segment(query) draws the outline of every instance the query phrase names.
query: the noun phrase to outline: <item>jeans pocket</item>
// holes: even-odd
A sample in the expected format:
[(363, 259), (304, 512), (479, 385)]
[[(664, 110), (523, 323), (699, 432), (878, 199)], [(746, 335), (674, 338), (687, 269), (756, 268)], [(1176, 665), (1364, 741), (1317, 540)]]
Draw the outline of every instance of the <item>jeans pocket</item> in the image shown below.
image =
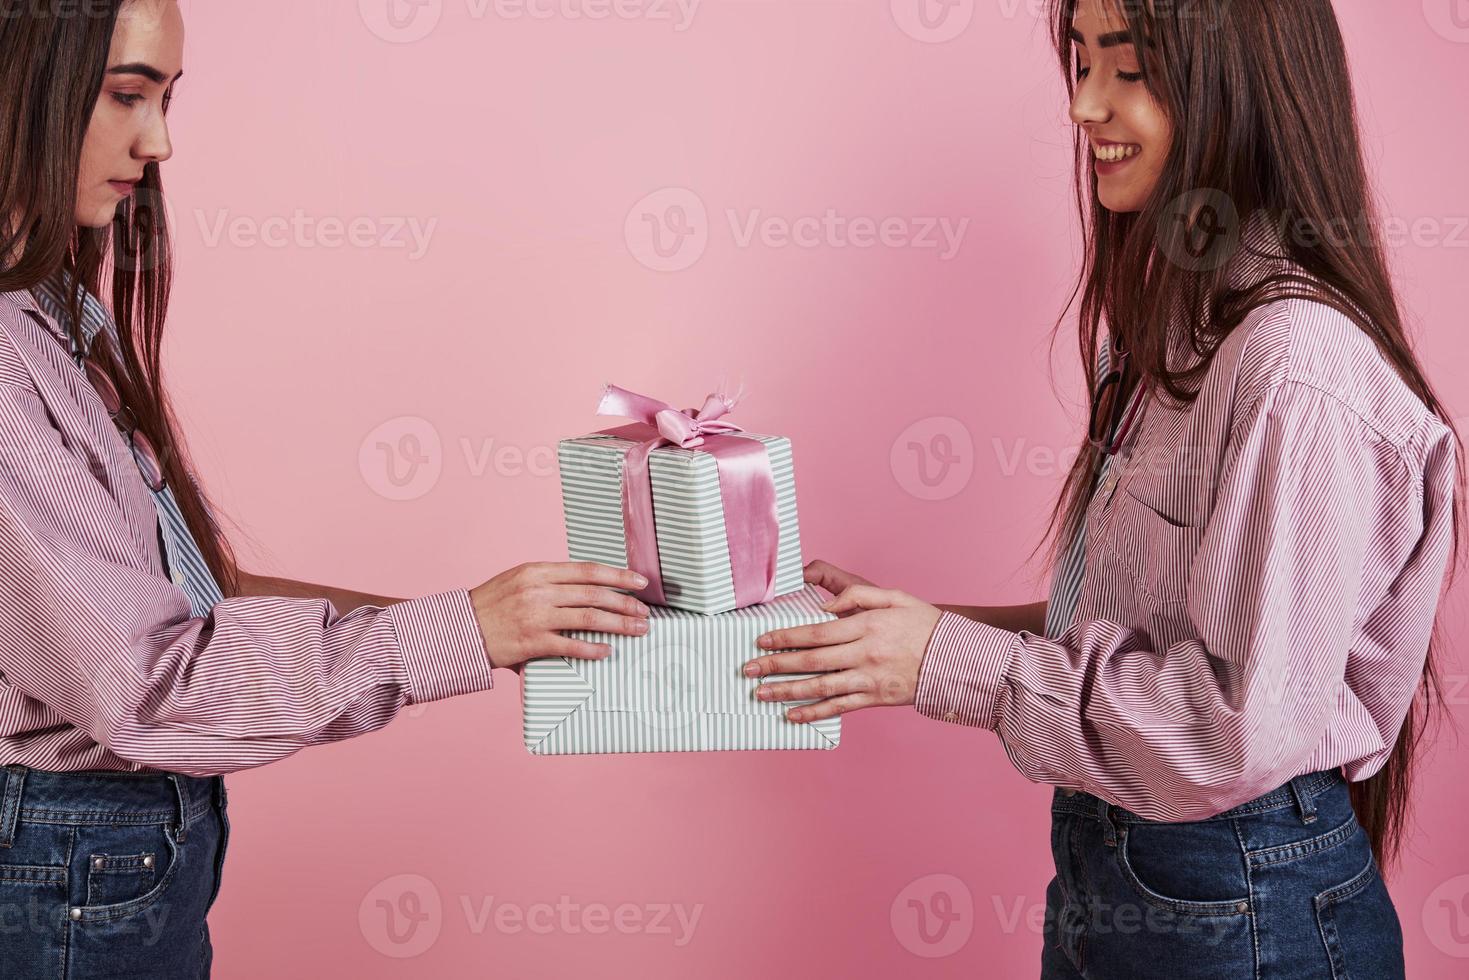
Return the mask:
[(153, 888), (157, 877), (156, 871), (160, 856), (152, 850), (133, 854), (89, 853), (86, 893), (86, 906), (94, 906), (124, 902), (147, 893)]
[(161, 899), (178, 873), (182, 861), (179, 847), (171, 824), (88, 826), (80, 830), (87, 857), (86, 904), (71, 909), (70, 918), (75, 922), (108, 922), (140, 914)]
[(1317, 922), (1331, 968), (1332, 980), (1400, 980), (1405, 974), (1401, 926), (1390, 896), (1369, 850), (1367, 865), (1349, 879), (1316, 895), (1314, 901)]
[(1147, 822), (1123, 824), (1114, 852), (1121, 876), (1144, 903), (1174, 914), (1197, 916), (1245, 916), (1251, 912), (1250, 891), (1242, 849), (1228, 820), (1177, 823)]

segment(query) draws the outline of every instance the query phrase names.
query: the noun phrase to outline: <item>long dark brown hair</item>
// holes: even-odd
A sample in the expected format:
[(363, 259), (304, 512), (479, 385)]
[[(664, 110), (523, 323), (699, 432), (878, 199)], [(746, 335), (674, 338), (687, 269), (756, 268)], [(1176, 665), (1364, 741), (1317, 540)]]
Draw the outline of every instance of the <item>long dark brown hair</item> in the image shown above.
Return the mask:
[[(1377, 218), (1363, 162), (1345, 49), (1330, 0), (1202, 0), (1186, 3), (1115, 0), (1111, 8), (1134, 39), (1148, 90), (1174, 125), (1170, 154), (1157, 186), (1140, 213), (1112, 213), (1100, 205), (1087, 140), (1078, 127), (1075, 143), (1077, 200), (1087, 251), (1078, 283), (1056, 327), (1078, 306), (1080, 351), (1090, 404), (1099, 387), (1094, 368), (1105, 326), (1127, 345), (1140, 383), (1183, 404), (1191, 403), (1218, 345), (1253, 309), (1279, 298), (1307, 298), (1328, 304), (1353, 319), (1426, 406), (1454, 428), (1407, 340), (1380, 242)], [(1375, 775), (1350, 785), (1353, 806), (1382, 868), (1393, 865), (1402, 846), (1417, 752), (1428, 722), (1444, 715), (1439, 660), (1441, 622), (1435, 621), (1423, 678), (1389, 759)], [(1220, 220), (1220, 211), (1232, 212), (1236, 223), (1262, 215), (1278, 230), (1291, 263), (1251, 283), (1229, 283), (1228, 263), (1179, 245), (1195, 240), (1193, 222)], [(1102, 454), (1085, 438), (1051, 516), (1046, 538), (1050, 565), (1080, 529)], [(1050, 0), (1050, 24), (1068, 96), (1075, 96), (1077, 61), (1070, 33), (1078, 0)], [(1188, 370), (1169, 371), (1168, 325), (1182, 319), (1200, 359)], [(1457, 569), (1466, 479), (1460, 467), (1454, 512), (1454, 563)], [(1455, 428), (1459, 459), (1464, 449)]]
[[(25, 290), (62, 276), (102, 298), (106, 281), (121, 348), (115, 350), (103, 331), (97, 335), (100, 358), (141, 428), (154, 442), (168, 483), (212, 573), (226, 597), (239, 593), (238, 568), (232, 551), (196, 481), (162, 377), (160, 355), (171, 281), (171, 256), (161, 177), (157, 163), (149, 163), (133, 197), (123, 201), (109, 229), (79, 227), (75, 218), (81, 152), (85, 133), (99, 96), (119, 10), (130, 0), (43, 3), (0, 1), (0, 164), (0, 292)], [(81, 344), (80, 291), (70, 296), (70, 330)], [(19, 248), (21, 254), (15, 264), (5, 264)]]

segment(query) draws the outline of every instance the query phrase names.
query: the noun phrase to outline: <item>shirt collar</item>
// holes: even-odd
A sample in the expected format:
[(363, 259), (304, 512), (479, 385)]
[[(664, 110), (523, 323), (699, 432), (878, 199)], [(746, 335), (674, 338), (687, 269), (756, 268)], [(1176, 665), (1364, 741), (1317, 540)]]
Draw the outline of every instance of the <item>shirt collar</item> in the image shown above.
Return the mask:
[[(69, 272), (63, 270), (56, 275), (36, 285), (30, 290), (6, 294), (19, 308), (42, 314), (41, 318), (54, 337), (75, 355), (85, 352), (76, 350), (71, 335), (67, 299), (73, 279)], [(89, 290), (83, 289), (81, 303), (81, 327), (88, 352), (96, 336), (110, 321), (110, 315), (95, 296)]]

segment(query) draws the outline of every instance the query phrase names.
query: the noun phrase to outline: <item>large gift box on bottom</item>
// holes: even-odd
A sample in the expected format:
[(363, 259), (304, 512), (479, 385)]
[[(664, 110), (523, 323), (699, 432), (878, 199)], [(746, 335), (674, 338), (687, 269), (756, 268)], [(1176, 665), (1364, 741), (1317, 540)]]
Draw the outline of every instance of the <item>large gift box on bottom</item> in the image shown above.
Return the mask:
[(820, 608), (823, 599), (811, 586), (767, 603), (710, 616), (667, 607), (651, 606), (649, 632), (640, 638), (578, 631), (567, 636), (612, 645), (612, 655), (602, 660), (555, 658), (530, 661), (523, 668), (524, 734), (527, 747), (534, 755), (773, 749), (833, 749), (840, 740), (840, 716), (809, 723), (790, 722), (784, 715), (796, 702), (760, 702), (754, 695), (760, 684), (814, 676), (803, 674), (748, 679), (742, 672), (743, 664), (763, 653), (754, 642), (764, 632), (836, 619)]

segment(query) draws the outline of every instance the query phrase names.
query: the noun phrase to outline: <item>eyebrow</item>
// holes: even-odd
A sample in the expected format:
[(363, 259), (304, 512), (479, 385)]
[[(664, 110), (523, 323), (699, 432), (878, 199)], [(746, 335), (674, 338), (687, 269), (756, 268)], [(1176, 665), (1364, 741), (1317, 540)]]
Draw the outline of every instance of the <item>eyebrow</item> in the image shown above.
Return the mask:
[[(118, 65), (108, 69), (105, 74), (112, 75), (133, 74), (142, 76), (158, 84), (162, 84), (168, 81), (167, 76), (161, 71), (147, 63), (139, 62), (134, 62)], [(173, 81), (177, 81), (183, 74), (182, 70), (174, 76)]]
[[(1116, 31), (1098, 36), (1097, 42), (1100, 49), (1134, 43), (1131, 31)], [(1086, 46), (1085, 37), (1077, 30), (1071, 27), (1069, 34), (1072, 40)]]

